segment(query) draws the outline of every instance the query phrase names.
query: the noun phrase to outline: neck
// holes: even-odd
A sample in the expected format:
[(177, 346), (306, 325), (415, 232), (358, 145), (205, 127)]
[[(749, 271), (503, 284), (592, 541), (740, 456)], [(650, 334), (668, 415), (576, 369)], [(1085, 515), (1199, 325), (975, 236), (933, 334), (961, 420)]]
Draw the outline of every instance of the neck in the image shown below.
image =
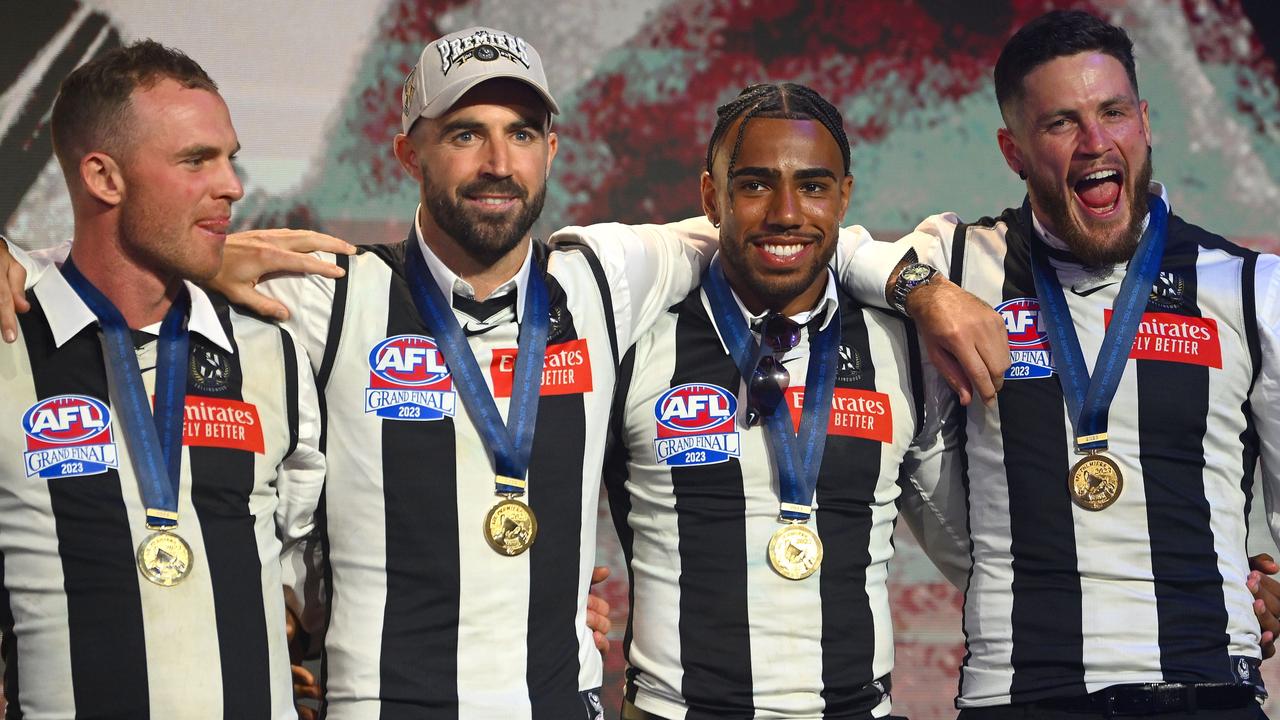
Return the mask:
[(172, 275), (160, 273), (142, 265), (124, 252), (117, 238), (86, 237), (77, 230), (70, 255), (80, 273), (111, 301), (131, 329), (140, 329), (162, 321), (181, 288), (181, 279)]
[(772, 311), (788, 317), (815, 309), (825, 293), (828, 273), (824, 270), (811, 284), (800, 293), (787, 297), (770, 297), (754, 288), (749, 283), (737, 278), (728, 265), (723, 266), (728, 283), (742, 303), (753, 316), (758, 316), (768, 311)]
[(515, 277), (523, 264), (531, 240), (528, 235), (495, 262), (487, 263), (474, 257), (455, 239), (438, 227), (424, 208), (420, 208), (418, 218), (424, 243), (444, 265), (473, 288), (477, 300), (484, 301), (497, 288)]

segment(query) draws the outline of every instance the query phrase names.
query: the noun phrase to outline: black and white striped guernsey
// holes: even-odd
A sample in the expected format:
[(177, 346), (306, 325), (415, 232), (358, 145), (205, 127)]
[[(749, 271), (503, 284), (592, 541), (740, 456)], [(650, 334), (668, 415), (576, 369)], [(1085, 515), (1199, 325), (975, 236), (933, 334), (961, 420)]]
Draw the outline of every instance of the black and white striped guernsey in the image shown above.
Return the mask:
[[(57, 270), (48, 270), (28, 292), (33, 311), (21, 316), (19, 341), (0, 345), (0, 474), (0, 625), (3, 629), (8, 717), (41, 718), (106, 717), (285, 719), (295, 717), (284, 626), (280, 537), (291, 544), (311, 532), (324, 474), (316, 393), (305, 355), (285, 330), (235, 312), (192, 286), (191, 333), (177, 532), (190, 544), (194, 559), (189, 577), (170, 588), (143, 579), (135, 563), (136, 548), (147, 535), (143, 505), (106, 371), (96, 320)], [(138, 358), (149, 393), (154, 385), (156, 342), (138, 336)]]
[[(1110, 455), (1120, 464), (1124, 486), (1115, 504), (1096, 513), (1076, 507), (1068, 495), (1067, 472), (1076, 459), (1058, 375), (1050, 362), (1029, 264), (1030, 219), (1013, 210), (966, 225), (951, 214), (930, 217), (909, 238), (925, 259), (948, 269), (953, 280), (997, 309), (1005, 319), (1014, 360), (993, 410), (974, 403), (959, 417), (966, 434), (958, 464), (928, 459), (920, 476), (944, 493), (963, 486), (974, 561), (963, 617), (967, 648), (960, 686), (959, 707), (988, 706), (1083, 694), (1118, 684), (1160, 682), (1245, 683), (1260, 687), (1258, 626), (1246, 586), (1248, 511), (1255, 499), (1254, 470), (1263, 454), (1263, 492), (1275, 499), (1280, 378), (1277, 365), (1280, 282), (1276, 258), (1244, 250), (1171, 214), (1165, 256), (1109, 415)], [(1091, 370), (1126, 266), (1088, 271), (1060, 250), (1050, 256), (1061, 281), (1086, 360)]]
[[(859, 306), (828, 282), (827, 296), (814, 315), (839, 306), (842, 315), (840, 362), (811, 523), (822, 539), (825, 554), (818, 572), (801, 581), (786, 580), (768, 565), (766, 547), (779, 522), (778, 484), (763, 426), (747, 427), (745, 385), (720, 336), (702, 291), (696, 291), (665, 314), (625, 358), (612, 432), (618, 440), (606, 465), (606, 486), (631, 580), (631, 614), (624, 647), (628, 663), (626, 695), (638, 708), (665, 718), (867, 718), (889, 714), (893, 649), (892, 626), (886, 584), (901, 465), (922, 420), (922, 379), (914, 332), (888, 312)], [(798, 347), (783, 357), (791, 378), (786, 400), (795, 420), (802, 402), (809, 342), (807, 329)]]
[[(528, 552), (511, 558), (494, 553), (482, 535), (482, 520), (496, 501), (492, 459), (448, 376), (448, 367), (413, 304), (404, 275), (404, 254), (426, 248), (413, 234), (405, 244), (368, 247), (355, 256), (335, 258), (348, 271), (343, 279), (282, 278), (263, 285), (292, 308), (299, 337), (312, 350), (326, 412), (325, 448), (329, 466), (322, 521), (327, 553), (323, 678), (327, 718), (599, 718), (602, 663), (585, 622), (587, 590), (594, 557), (601, 465), (619, 350), (698, 280), (698, 253), (670, 232), (653, 227), (597, 226), (577, 230), (573, 235), (594, 245), (551, 251), (536, 241), (527, 272), (545, 272), (551, 298), (551, 324), (526, 497), (538, 520), (538, 539)], [(454, 309), (501, 413), (507, 412), (519, 323), (500, 292), (483, 302), (454, 297)], [(424, 385), (418, 371), (432, 372), (435, 379)]]

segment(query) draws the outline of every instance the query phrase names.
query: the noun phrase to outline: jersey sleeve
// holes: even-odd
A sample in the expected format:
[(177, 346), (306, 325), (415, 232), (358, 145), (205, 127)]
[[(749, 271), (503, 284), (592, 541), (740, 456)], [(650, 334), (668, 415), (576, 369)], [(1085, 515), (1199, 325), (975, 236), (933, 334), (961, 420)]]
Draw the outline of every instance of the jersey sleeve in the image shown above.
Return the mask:
[(841, 229), (835, 256), (835, 269), (841, 285), (859, 302), (881, 308), (889, 308), (884, 290), (894, 270), (910, 250), (916, 250), (918, 261), (931, 265), (945, 274), (949, 271), (952, 234), (961, 220), (953, 213), (949, 212), (928, 217), (911, 233), (893, 242), (877, 242), (864, 227), (855, 225)]
[(1259, 435), (1261, 447), (1261, 478), (1267, 520), (1272, 537), (1280, 545), (1280, 258), (1268, 255), (1259, 256), (1255, 278), (1257, 297), (1257, 320), (1261, 359), (1261, 367), (1250, 396), (1250, 404)]
[(922, 359), (922, 369), (925, 417), (920, 431), (904, 460), (900, 483), (899, 512), (926, 554), (949, 582), (962, 591), (966, 588), (971, 563), (970, 544), (967, 522), (968, 512), (964, 478), (962, 432), (965, 416), (954, 394), (927, 360)]
[(652, 325), (660, 314), (694, 289), (718, 246), (718, 233), (706, 218), (699, 217), (664, 225), (628, 225), (616, 223), (566, 227), (549, 237), (549, 243), (577, 242), (589, 246), (600, 259), (611, 291), (619, 343), (624, 350)]
[[(309, 358), (313, 372), (318, 372), (325, 353), (337, 284), (345, 279), (334, 280), (317, 275), (283, 274), (271, 278), (256, 285), (257, 290), (285, 305), (289, 309), (290, 317), (281, 323), (294, 334)], [(315, 256), (327, 262), (334, 263), (350, 273), (351, 257), (316, 251)]]
[(53, 247), (35, 251), (27, 252), (14, 241), (0, 235), (0, 239), (4, 242), (8, 251), (14, 260), (20, 264), (26, 272), (26, 278), (24, 284), (24, 290), (30, 290), (36, 283), (47, 269), (62, 263), (70, 255), (71, 243), (70, 239)]
[(289, 380), (296, 389), (296, 397), (286, 390), (286, 402), (296, 406), (291, 414), (296, 414), (296, 443), (279, 467), (277, 477), (278, 504), (276, 514), (277, 528), (282, 541), (281, 566), (286, 602), (308, 631), (315, 632), (322, 625), (326, 595), (322, 584), (324, 559), (316, 515), (326, 471), (325, 458), (320, 449), (321, 418), (317, 390), (307, 351), (298, 342), (285, 342), (285, 352), (293, 352), (294, 362), (285, 364), (295, 376)]

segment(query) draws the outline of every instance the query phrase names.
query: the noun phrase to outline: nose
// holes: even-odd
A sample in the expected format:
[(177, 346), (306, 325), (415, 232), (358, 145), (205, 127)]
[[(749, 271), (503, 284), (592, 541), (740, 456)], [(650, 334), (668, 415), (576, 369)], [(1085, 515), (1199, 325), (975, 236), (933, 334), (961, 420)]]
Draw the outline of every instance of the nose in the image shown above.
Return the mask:
[(486, 175), (497, 178), (504, 178), (511, 175), (510, 160), (510, 150), (505, 139), (499, 138), (486, 142), (484, 163), (481, 170)]
[(1106, 152), (1111, 145), (1111, 141), (1102, 124), (1096, 121), (1084, 121), (1081, 126), (1080, 150), (1090, 155), (1100, 155)]
[(776, 228), (794, 228), (803, 225), (798, 189), (784, 186), (773, 193), (770, 202), (766, 219), (767, 224)]
[(231, 203), (238, 201), (243, 197), (244, 193), (243, 187), (232, 161), (228, 158), (224, 163), (214, 188), (215, 196), (219, 199), (224, 199)]

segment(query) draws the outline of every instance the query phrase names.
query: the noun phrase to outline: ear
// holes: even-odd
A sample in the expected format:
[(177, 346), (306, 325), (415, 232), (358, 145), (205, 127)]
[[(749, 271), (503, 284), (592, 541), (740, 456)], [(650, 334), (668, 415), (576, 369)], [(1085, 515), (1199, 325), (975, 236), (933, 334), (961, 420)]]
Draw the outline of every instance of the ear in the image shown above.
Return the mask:
[(418, 157), (418, 152), (409, 136), (403, 133), (398, 133), (393, 140), (393, 152), (401, 167), (414, 179), (421, 183), (423, 179), (421, 167)]
[(721, 213), (718, 201), (717, 189), (710, 173), (704, 171), (700, 178), (700, 192), (703, 212), (713, 225), (718, 227), (721, 222)]
[(851, 175), (847, 175), (841, 179), (840, 186), (840, 217), (842, 223), (852, 196), (852, 192), (854, 185), (854, 179)]
[(1148, 146), (1152, 146), (1152, 135), (1149, 118), (1149, 113), (1148, 102), (1142, 99), (1139, 104), (1143, 130)]
[(1006, 128), (1000, 128), (997, 132), (997, 139), (1000, 150), (1009, 168), (1025, 180), (1025, 167), (1021, 157), (1021, 152), (1011, 131)]
[(549, 178), (553, 162), (558, 150), (558, 135), (554, 132), (549, 132), (547, 138), (548, 150), (548, 154), (545, 171), (545, 178)]
[(120, 204), (124, 200), (126, 193), (125, 182), (119, 166), (115, 159), (103, 152), (96, 151), (84, 155), (79, 163), (80, 179), (87, 193), (99, 201), (113, 207)]

